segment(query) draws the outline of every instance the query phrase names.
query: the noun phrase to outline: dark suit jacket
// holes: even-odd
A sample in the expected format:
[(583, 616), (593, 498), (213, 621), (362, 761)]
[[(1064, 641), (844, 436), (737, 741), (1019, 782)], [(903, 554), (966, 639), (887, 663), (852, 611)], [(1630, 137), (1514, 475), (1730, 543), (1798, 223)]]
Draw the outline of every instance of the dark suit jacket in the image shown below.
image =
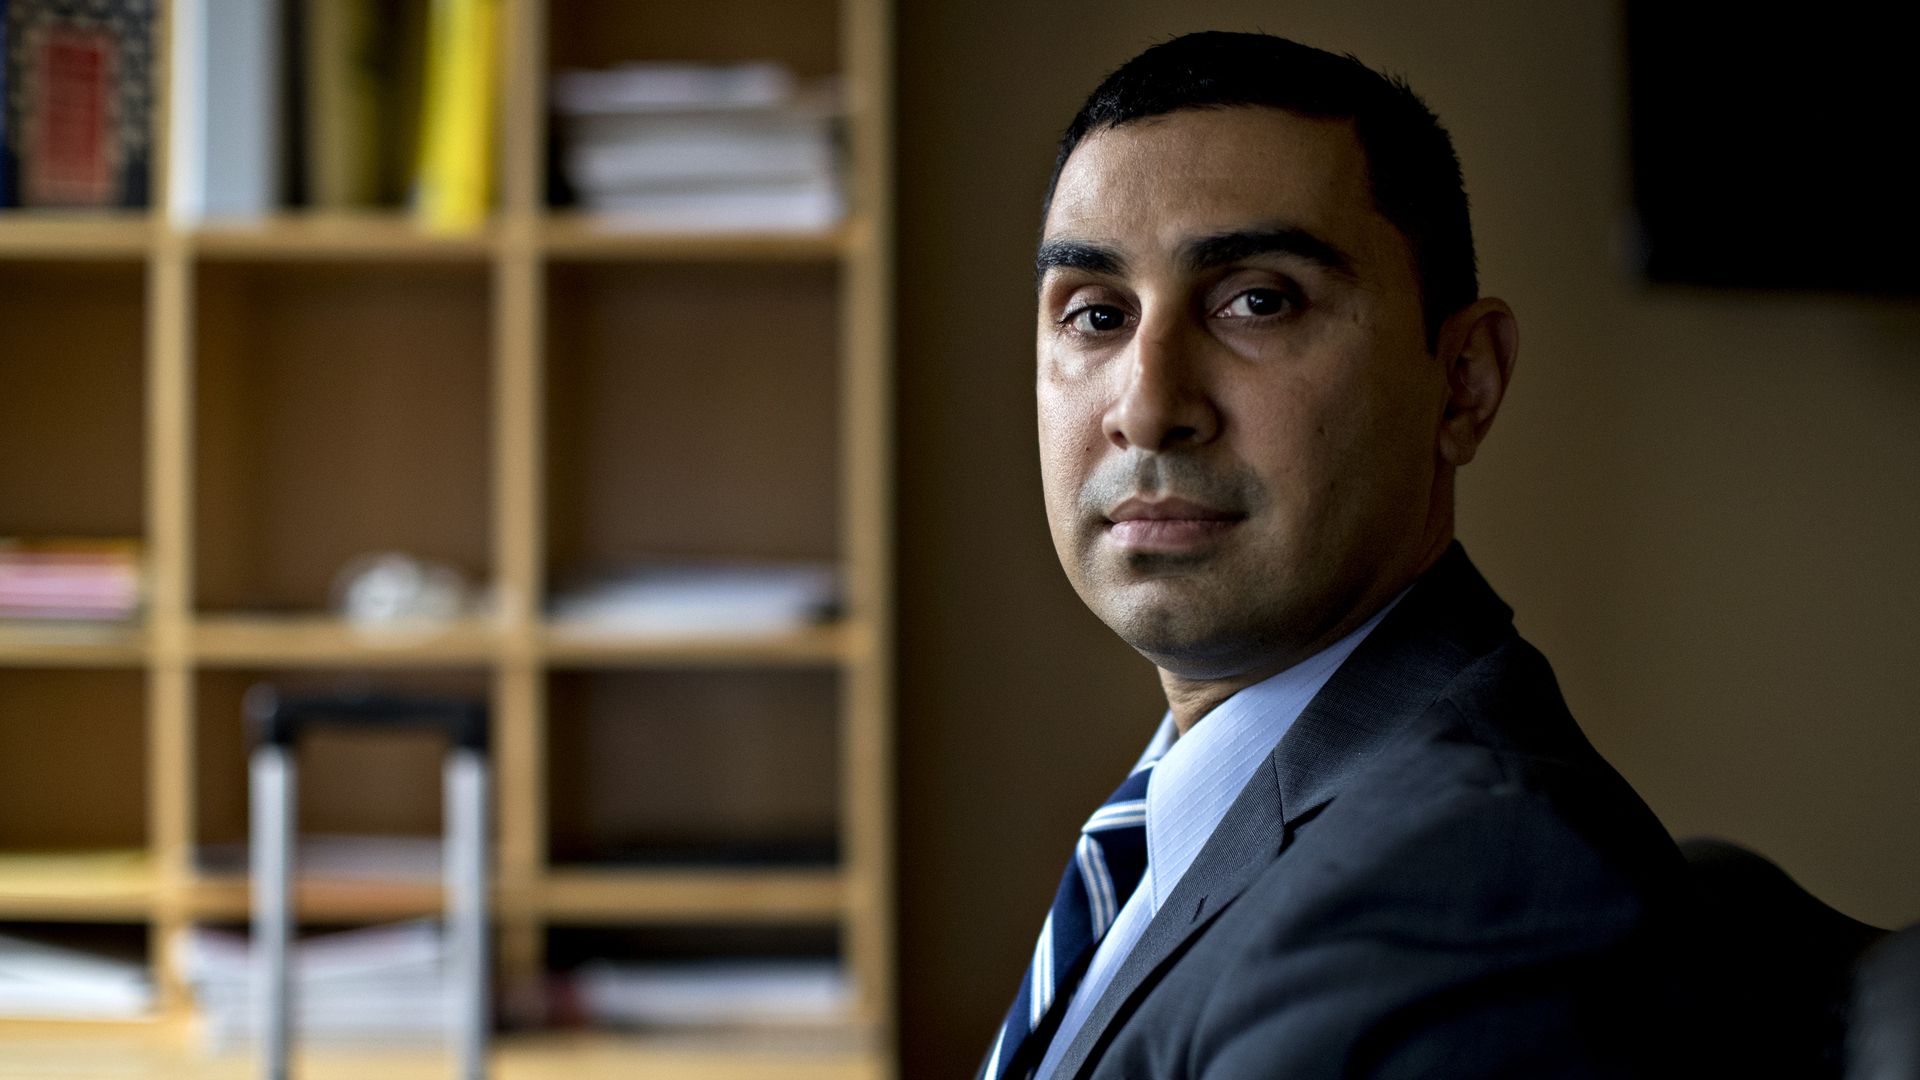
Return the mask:
[(1684, 1070), (1666, 1037), (1693, 1008), (1677, 954), (1691, 910), (1684, 865), (1666, 832), (1626, 783), (1593, 750), (1570, 717), (1545, 659), (1516, 634), (1510, 614), (1455, 544), (1330, 679), (1249, 783), (1119, 970), (1066, 1053), (1058, 1076), (1094, 1080), (1238, 1080), (1242, 1078), (1668, 1075)]

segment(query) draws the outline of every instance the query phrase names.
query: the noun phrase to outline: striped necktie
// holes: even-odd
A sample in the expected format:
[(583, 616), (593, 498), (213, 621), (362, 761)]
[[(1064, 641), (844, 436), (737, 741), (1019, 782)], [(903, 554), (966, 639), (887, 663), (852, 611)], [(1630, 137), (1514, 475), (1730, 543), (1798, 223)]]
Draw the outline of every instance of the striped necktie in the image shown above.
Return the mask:
[(1153, 762), (1145, 763), (1129, 776), (1087, 821), (1077, 842), (1073, 861), (1065, 870), (1020, 989), (999, 1034), (984, 1074), (986, 1080), (1025, 1080), (1042, 1059), (1048, 1043), (1099, 942), (1141, 880), (1147, 861), (1145, 827), (1146, 793)]

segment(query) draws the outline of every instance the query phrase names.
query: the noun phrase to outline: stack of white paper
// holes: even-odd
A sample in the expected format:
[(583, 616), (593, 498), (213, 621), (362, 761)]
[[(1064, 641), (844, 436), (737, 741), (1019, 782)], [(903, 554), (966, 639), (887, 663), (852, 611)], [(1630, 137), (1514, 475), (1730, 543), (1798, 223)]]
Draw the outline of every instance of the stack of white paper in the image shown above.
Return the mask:
[[(294, 1037), (298, 1042), (325, 1044), (421, 1044), (441, 1040), (447, 1031), (450, 1003), (446, 985), (444, 936), (435, 920), (416, 921), (336, 932), (303, 939), (295, 944), (290, 959)], [(257, 1026), (251, 944), (242, 933), (195, 927), (176, 940), (180, 961), (200, 1005), (205, 1046), (214, 1053), (252, 1042)]]
[[(443, 840), (434, 836), (314, 833), (300, 837), (296, 845), (295, 865), (299, 877), (337, 881), (379, 881), (436, 882), (442, 879)], [(249, 871), (249, 849), (246, 843), (202, 844), (196, 850), (196, 865), (202, 872), (215, 875), (246, 875)]]
[(592, 1024), (620, 1027), (817, 1027), (846, 1022), (853, 1003), (852, 985), (839, 964), (830, 960), (728, 960), (696, 963), (644, 965), (594, 961), (575, 972), (574, 987), (585, 1020)]
[(138, 613), (142, 590), (140, 543), (136, 540), (67, 540), (33, 541), (0, 537), (0, 619), (79, 623), (129, 621)]
[(562, 72), (555, 79), (554, 102), (565, 132), (564, 166), (582, 204), (628, 227), (667, 230), (817, 230), (833, 225), (843, 213), (830, 91), (802, 91), (789, 71), (772, 63), (725, 66), (646, 63), (599, 71)]
[(41, 943), (9, 935), (0, 935), (0, 1017), (48, 1019), (123, 1019), (139, 1017), (153, 1008), (153, 990), (144, 963), (104, 957), (88, 952)]
[(837, 598), (836, 572), (830, 564), (810, 562), (783, 563), (671, 561), (650, 561), (587, 588), (561, 595), (554, 604), (553, 616), (566, 630), (621, 634), (747, 636), (788, 632), (823, 620), (835, 609)]

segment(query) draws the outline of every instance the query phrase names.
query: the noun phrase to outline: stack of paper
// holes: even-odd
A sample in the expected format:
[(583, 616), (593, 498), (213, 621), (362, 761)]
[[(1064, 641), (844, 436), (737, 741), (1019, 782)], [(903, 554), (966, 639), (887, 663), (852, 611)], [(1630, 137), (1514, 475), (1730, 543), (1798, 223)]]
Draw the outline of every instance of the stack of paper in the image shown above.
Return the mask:
[[(337, 932), (302, 939), (294, 945), (290, 959), (294, 1035), (301, 1043), (364, 1044), (424, 1044), (440, 1040), (447, 1030), (450, 1004), (444, 972), (446, 958), (443, 934), (435, 920), (416, 921)], [(176, 940), (179, 959), (199, 1003), (206, 1049), (218, 1053), (253, 1041), (256, 1025), (252, 948), (245, 934), (196, 926)]]
[[(299, 878), (335, 881), (414, 882), (439, 882), (442, 877), (443, 840), (436, 836), (313, 833), (300, 837), (296, 843), (294, 863)], [(202, 844), (195, 849), (195, 864), (201, 872), (213, 875), (245, 876), (249, 871), (250, 852), (246, 843)]]
[(826, 88), (801, 89), (788, 69), (767, 63), (725, 66), (649, 63), (598, 71), (567, 71), (556, 75), (554, 97), (565, 135), (564, 165), (569, 180), (585, 208), (614, 215), (619, 225), (660, 230), (819, 230), (837, 223), (844, 209), (837, 164), (834, 94)]
[(816, 1027), (844, 1023), (854, 1002), (851, 983), (839, 964), (830, 960), (729, 960), (678, 964), (637, 964), (594, 961), (574, 972), (573, 990), (584, 1021), (602, 1026), (660, 1028), (713, 1027)]
[(121, 621), (131, 619), (139, 609), (141, 590), (140, 549), (137, 541), (29, 541), (0, 539), (0, 618), (64, 621)]
[(591, 633), (742, 636), (789, 632), (830, 617), (837, 605), (836, 573), (830, 564), (810, 562), (776, 563), (709, 561), (651, 561), (632, 566), (628, 571), (557, 598), (552, 615), (568, 629)]
[(153, 1007), (153, 991), (145, 965), (135, 961), (105, 957), (84, 951), (36, 942), (9, 935), (0, 935), (0, 1017), (56, 1019), (128, 1019), (148, 1014)]

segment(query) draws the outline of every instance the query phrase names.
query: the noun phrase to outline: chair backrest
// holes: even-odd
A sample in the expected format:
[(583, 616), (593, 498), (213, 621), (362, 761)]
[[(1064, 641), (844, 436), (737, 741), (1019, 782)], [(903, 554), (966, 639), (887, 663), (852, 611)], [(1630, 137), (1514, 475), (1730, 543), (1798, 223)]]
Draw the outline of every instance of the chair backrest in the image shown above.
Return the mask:
[(1845, 1080), (1920, 1080), (1920, 923), (1890, 935), (1871, 949), (1858, 965), (1852, 1011), (1848, 1023)]
[(1811, 895), (1767, 859), (1738, 845), (1715, 839), (1692, 839), (1679, 845), (1690, 866), (1703, 918), (1701, 949), (1709, 966), (1708, 1003), (1730, 1043), (1726, 1048), (1728, 1066), (1736, 1070), (1761, 1069), (1756, 1075), (1837, 1078), (1843, 1077), (1854, 970), (1863, 953), (1886, 935), (1886, 931), (1847, 917)]

